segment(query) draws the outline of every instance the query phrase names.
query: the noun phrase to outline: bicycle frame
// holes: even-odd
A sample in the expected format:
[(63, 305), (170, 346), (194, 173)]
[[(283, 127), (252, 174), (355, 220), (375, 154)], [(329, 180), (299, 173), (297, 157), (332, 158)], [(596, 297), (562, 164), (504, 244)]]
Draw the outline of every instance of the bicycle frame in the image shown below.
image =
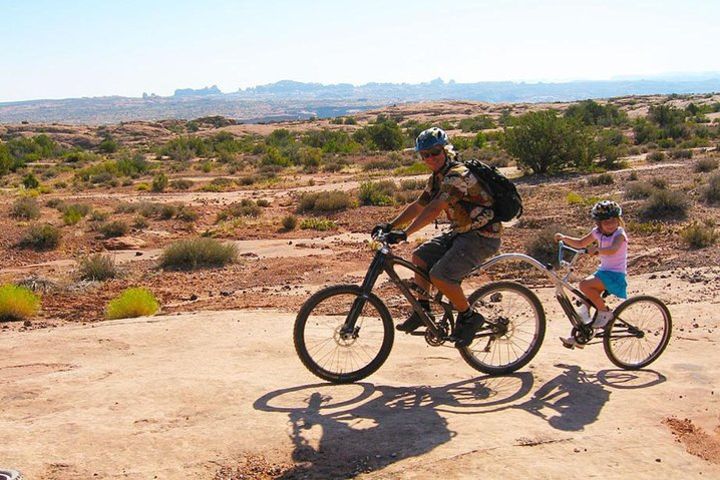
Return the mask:
[[(421, 276), (430, 283), (428, 274), (412, 263), (400, 257), (394, 255), (386, 242), (382, 241), (371, 263), (361, 286), (364, 295), (358, 297), (351, 308), (341, 332), (346, 335), (354, 333), (355, 325), (368, 297), (372, 291), (378, 278), (382, 273), (386, 273), (392, 283), (396, 285), (426, 326), (428, 331), (436, 338), (441, 338), (442, 334), (433, 320), (429, 318), (424, 309), (395, 270), (396, 265), (404, 267)], [(437, 301), (446, 309), (451, 308), (439, 300), (442, 294), (438, 293)]]
[[(519, 261), (530, 265), (544, 274), (553, 282), (555, 289), (555, 295), (564, 312), (570, 321), (576, 328), (584, 330), (588, 328), (581, 320), (577, 312), (572, 305), (572, 302), (567, 293), (568, 291), (585, 303), (590, 307), (593, 305), (587, 297), (579, 290), (569, 283), (568, 279), (574, 270), (574, 266), (577, 259), (581, 253), (585, 253), (585, 249), (574, 249), (564, 244), (564, 242), (559, 242), (558, 257), (558, 264), (567, 269), (567, 273), (563, 277), (554, 270), (553, 265), (545, 265), (533, 257), (525, 254), (517, 253), (510, 253), (498, 255), (490, 259), (479, 266), (472, 271), (478, 271), (489, 268), (496, 264), (507, 261)], [(569, 262), (564, 259), (564, 252), (566, 250), (574, 254)]]

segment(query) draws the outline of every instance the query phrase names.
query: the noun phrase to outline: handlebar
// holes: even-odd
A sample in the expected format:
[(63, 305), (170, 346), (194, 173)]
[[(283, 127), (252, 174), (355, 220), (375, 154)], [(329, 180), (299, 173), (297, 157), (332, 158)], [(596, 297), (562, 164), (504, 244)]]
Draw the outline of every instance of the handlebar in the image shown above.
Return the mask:
[[(586, 248), (577, 249), (566, 245), (563, 241), (559, 241), (558, 256), (558, 265), (565, 267), (571, 267), (575, 262), (579, 255), (587, 254), (588, 252)], [(568, 262), (564, 260), (564, 251), (568, 250), (573, 253), (572, 259)]]

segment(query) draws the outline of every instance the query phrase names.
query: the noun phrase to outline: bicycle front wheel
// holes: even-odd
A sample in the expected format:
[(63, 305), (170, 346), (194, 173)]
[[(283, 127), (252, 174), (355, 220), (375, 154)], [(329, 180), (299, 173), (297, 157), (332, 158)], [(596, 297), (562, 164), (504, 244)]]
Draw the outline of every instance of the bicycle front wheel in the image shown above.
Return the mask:
[(527, 288), (514, 282), (495, 282), (484, 286), (474, 292), (468, 299), (470, 306), (485, 317), (486, 323), (476, 334), (472, 344), (459, 350), (462, 357), (470, 366), (482, 372), (493, 375), (511, 373), (524, 366), (537, 354), (544, 338), (546, 327), (545, 313), (541, 303), (535, 294)]
[[(339, 285), (323, 289), (311, 296), (302, 307), (296, 319), (294, 329), (294, 342), (297, 354), (304, 365), (315, 375), (325, 380), (335, 383), (347, 383), (360, 380), (375, 372), (385, 361), (389, 355), (394, 339), (394, 331), (391, 315), (380, 299), (372, 293), (365, 298), (362, 289), (355, 285)], [(364, 303), (351, 331), (347, 331), (346, 322), (356, 302)]]
[(620, 304), (614, 312), (614, 318), (606, 328), (603, 344), (605, 352), (612, 363), (621, 368), (631, 370), (643, 368), (657, 359), (668, 345), (672, 326), (671, 315), (664, 303), (658, 299), (650, 296), (640, 296), (631, 298)]

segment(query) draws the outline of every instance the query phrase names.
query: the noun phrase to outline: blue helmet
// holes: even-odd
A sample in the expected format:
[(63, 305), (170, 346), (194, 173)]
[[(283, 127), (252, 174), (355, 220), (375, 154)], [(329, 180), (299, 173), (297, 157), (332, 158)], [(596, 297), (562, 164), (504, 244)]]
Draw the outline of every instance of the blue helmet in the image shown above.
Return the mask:
[(449, 144), (448, 136), (445, 131), (437, 127), (432, 127), (421, 132), (416, 139), (415, 150), (417, 151), (428, 150), (436, 146), (444, 146)]

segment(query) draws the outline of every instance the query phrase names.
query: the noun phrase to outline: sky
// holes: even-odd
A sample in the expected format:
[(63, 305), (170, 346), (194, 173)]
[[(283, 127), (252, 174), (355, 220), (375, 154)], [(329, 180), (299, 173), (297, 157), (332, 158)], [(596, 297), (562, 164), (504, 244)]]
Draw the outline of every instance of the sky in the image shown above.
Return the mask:
[(720, 72), (720, 0), (397, 0), (315, 1), (171, 0), (0, 0), (0, 102), (48, 98), (66, 98), (117, 95), (138, 97), (144, 92), (167, 96), (179, 88), (200, 88), (216, 84), (224, 93), (287, 79), (306, 82), (364, 84), (369, 82), (418, 83), (438, 78), (460, 82), (604, 80), (622, 76), (642, 77), (671, 72)]

